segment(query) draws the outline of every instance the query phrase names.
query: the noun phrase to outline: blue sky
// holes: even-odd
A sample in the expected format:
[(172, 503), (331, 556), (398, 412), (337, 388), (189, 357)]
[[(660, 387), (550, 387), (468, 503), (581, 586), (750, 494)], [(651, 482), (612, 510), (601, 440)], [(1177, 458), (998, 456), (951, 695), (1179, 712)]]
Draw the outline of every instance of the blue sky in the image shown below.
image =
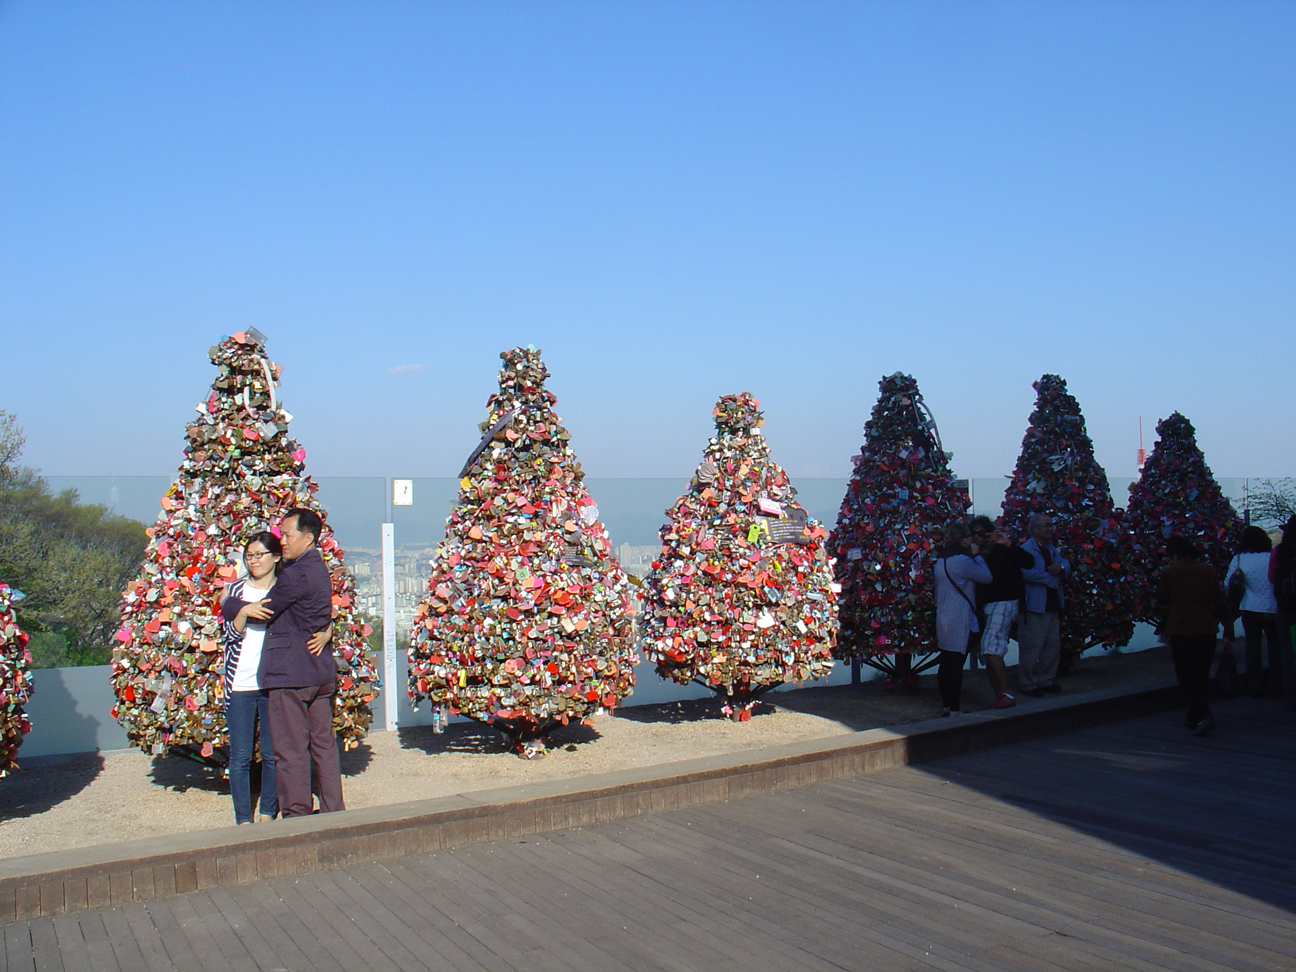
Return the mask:
[(918, 378), (961, 476), (1010, 473), (1041, 372), (1062, 373), (1083, 406), (1099, 459), (1112, 476), (1133, 476), (1139, 415), (1150, 445), (1155, 421), (1177, 408), (1192, 420), (1217, 475), (1296, 475), (1296, 259), (1296, 5), (1240, 3), (133, 3), (10, 2), (0, 5), (0, 408), (17, 413), (28, 434), (27, 461), (51, 474), (172, 473), (188, 417), (213, 378), (205, 351), (223, 335), (256, 325), (285, 369), (283, 394), (315, 475), (452, 476), (474, 443), (504, 347), (542, 347), (574, 446), (591, 476), (687, 476), (699, 458), (718, 395), (748, 389), (764, 400), (773, 455), (795, 476), (847, 476), (882, 375), (902, 369)]

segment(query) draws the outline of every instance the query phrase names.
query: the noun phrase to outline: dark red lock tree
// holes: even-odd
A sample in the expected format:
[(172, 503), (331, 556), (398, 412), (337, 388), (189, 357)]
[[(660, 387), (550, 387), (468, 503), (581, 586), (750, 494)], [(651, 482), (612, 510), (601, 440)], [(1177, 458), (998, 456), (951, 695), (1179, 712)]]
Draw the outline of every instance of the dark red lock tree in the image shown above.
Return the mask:
[(408, 691), (416, 706), (423, 698), (504, 731), (517, 754), (528, 757), (542, 753), (542, 739), (557, 726), (588, 718), (599, 708), (611, 709), (632, 692), (636, 655), (633, 633), (633, 610), (628, 579), (613, 555), (610, 542), (561, 419), (554, 412), (556, 397), (544, 387), (548, 372), (537, 349), (516, 348), (502, 353), (499, 388), (488, 400), (482, 442), (462, 471), (458, 500), (447, 521), (446, 539), (435, 551), (427, 594), (418, 608), (411, 636)]
[(1065, 604), (1061, 620), (1062, 657), (1065, 662), (1096, 645), (1116, 646), (1127, 644), (1133, 633), (1134, 620), (1141, 615), (1143, 585), (1123, 511), (1115, 507), (1106, 473), (1094, 457), (1093, 447), (1077, 400), (1067, 390), (1066, 382), (1057, 375), (1046, 374), (1033, 384), (1037, 396), (1015, 469), (1004, 498), (1000, 523), (1007, 533), (1026, 538), (1030, 513), (1045, 513), (1054, 519), (1056, 543), (1072, 567), (1072, 577), (1064, 587)]
[(364, 640), (370, 630), (355, 610), (354, 584), (316, 495), (317, 486), (304, 472), (305, 451), (288, 433), (290, 417), (274, 393), (281, 368), (267, 357), (262, 334), (253, 330), (226, 338), (209, 352), (218, 373), (208, 397), (197, 406), (198, 417), (186, 427), (187, 443), (177, 479), (161, 500), (162, 512), (147, 532), (149, 540), (140, 574), (123, 593), (122, 620), (113, 654), (111, 680), (117, 701), (112, 714), (126, 729), (131, 743), (156, 756), (173, 752), (220, 766), (228, 759), (228, 741), (222, 697), (223, 649), (219, 627), (221, 589), (239, 575), (243, 546), (256, 532), (277, 530), (279, 520), (292, 507), (311, 508), (325, 521), (319, 548), (333, 581), (334, 651), (339, 670), (333, 725), (346, 750), (356, 746), (371, 722), (370, 704), (380, 684)]
[(907, 689), (936, 656), (933, 558), (942, 543), (945, 526), (968, 515), (969, 492), (954, 479), (933, 418), (913, 377), (897, 372), (879, 380), (879, 396), (864, 430), (865, 434), (828, 547), (836, 558), (835, 574), (842, 588), (841, 631), (836, 651), (840, 658), (857, 659), (887, 673), (892, 685)]
[(1152, 596), (1166, 561), (1165, 540), (1176, 533), (1194, 541), (1223, 577), (1234, 553), (1244, 523), (1222, 492), (1197, 444), (1193, 424), (1177, 411), (1157, 424), (1158, 439), (1136, 482), (1131, 485), (1125, 520), (1134, 537), (1136, 548), (1134, 571), (1146, 584), (1142, 599), (1144, 620), (1153, 620)]
[(832, 669), (831, 649), (837, 633), (837, 593), (825, 551), (826, 532), (796, 501), (796, 492), (783, 469), (771, 459), (768, 444), (759, 430), (764, 423), (756, 398), (744, 393), (721, 397), (715, 408), (716, 431), (687, 490), (667, 512), (668, 520), (661, 530), (662, 551), (646, 578), (641, 635), (646, 655), (661, 676), (683, 684), (695, 682), (713, 690), (721, 698), (723, 711), (737, 721), (749, 720), (751, 707), (763, 693), (785, 682), (822, 678)]

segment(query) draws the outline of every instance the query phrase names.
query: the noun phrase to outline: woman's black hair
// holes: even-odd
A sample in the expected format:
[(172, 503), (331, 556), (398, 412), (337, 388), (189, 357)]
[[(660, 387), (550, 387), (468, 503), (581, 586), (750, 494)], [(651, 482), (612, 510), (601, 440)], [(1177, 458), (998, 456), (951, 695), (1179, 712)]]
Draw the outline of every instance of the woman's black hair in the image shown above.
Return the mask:
[(995, 526), (993, 521), (986, 515), (976, 515), (970, 522), (970, 530), (973, 532), (983, 532), (987, 534), (991, 534), (995, 532)]
[(962, 541), (970, 535), (969, 527), (966, 521), (956, 521), (946, 526), (944, 533), (944, 545), (939, 556), (948, 557), (969, 552), (963, 546)]
[(1166, 554), (1172, 558), (1199, 559), (1201, 555), (1194, 544), (1189, 538), (1178, 535), (1173, 535), (1166, 540)]
[(279, 537), (272, 533), (267, 531), (262, 531), (249, 538), (243, 548), (245, 553), (249, 546), (255, 542), (261, 543), (264, 548), (272, 554), (276, 556), (282, 557), (282, 545)]
[(1271, 552), (1272, 548), (1272, 542), (1267, 532), (1258, 526), (1250, 525), (1245, 528), (1241, 534), (1239, 546), (1239, 553)]

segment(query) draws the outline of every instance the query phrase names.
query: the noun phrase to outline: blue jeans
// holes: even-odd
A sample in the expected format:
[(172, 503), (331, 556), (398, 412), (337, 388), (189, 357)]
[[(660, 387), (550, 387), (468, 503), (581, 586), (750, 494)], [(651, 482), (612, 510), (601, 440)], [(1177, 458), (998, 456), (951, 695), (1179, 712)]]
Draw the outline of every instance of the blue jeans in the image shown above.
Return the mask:
[(278, 813), (274, 752), (268, 713), (268, 691), (232, 691), (226, 714), (230, 743), (229, 770), (230, 787), (237, 823), (252, 822), (250, 775), (258, 720), (260, 724), (260, 743), (262, 769), (260, 813), (268, 817)]

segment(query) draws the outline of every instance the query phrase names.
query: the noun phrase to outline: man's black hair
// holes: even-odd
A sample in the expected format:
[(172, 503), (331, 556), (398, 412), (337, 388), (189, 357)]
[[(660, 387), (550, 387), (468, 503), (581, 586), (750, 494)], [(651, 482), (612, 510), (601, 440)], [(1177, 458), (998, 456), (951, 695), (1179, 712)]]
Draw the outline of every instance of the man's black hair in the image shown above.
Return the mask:
[(1166, 540), (1166, 554), (1172, 558), (1199, 559), (1201, 555), (1190, 538), (1178, 535), (1173, 535)]
[(322, 521), (318, 514), (312, 510), (303, 508), (292, 508), (284, 515), (283, 519), (295, 518), (298, 531), (311, 533), (314, 543), (318, 543), (322, 532)]

